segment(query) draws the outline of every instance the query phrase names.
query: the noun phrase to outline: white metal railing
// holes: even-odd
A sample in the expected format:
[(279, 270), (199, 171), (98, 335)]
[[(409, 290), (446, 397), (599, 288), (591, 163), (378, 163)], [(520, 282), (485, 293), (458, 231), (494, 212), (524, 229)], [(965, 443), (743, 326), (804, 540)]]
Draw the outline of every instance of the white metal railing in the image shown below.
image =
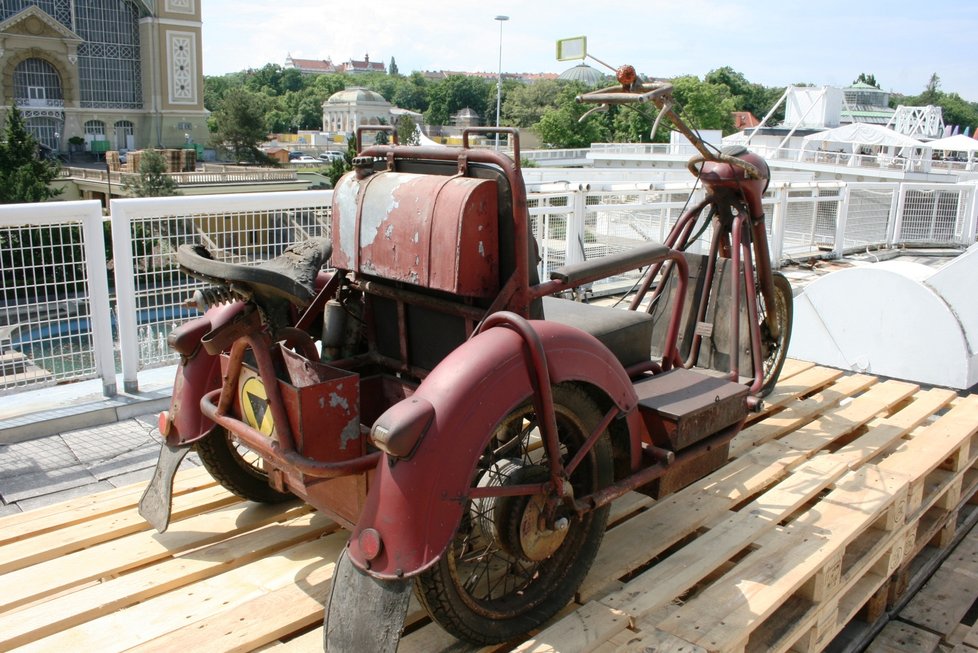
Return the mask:
[(101, 206), (98, 201), (74, 201), (0, 206), (0, 274), (2, 278), (0, 313), (0, 391), (101, 377), (104, 394), (112, 396), (116, 392), (112, 334)]
[[(244, 263), (272, 258), (290, 244), (313, 236), (328, 236), (332, 191), (291, 192), (112, 200), (111, 207), (113, 259), (101, 265), (105, 255), (100, 204), (92, 201), (0, 206), (0, 272), (4, 280), (0, 310), (0, 350), (4, 363), (3, 392), (41, 384), (101, 377), (106, 394), (115, 393), (114, 351), (120, 353), (123, 384), (127, 391), (137, 390), (139, 370), (175, 362), (165, 343), (170, 329), (193, 315), (181, 303), (201, 284), (178, 271), (174, 258), (176, 247), (185, 242), (204, 242), (215, 255)], [(806, 182), (773, 182), (764, 199), (773, 262), (777, 267), (787, 261), (841, 256), (844, 252), (904, 244), (966, 246), (974, 242), (978, 225), (978, 183), (940, 184)], [(555, 267), (624, 250), (649, 241), (662, 241), (686, 205), (693, 183), (659, 179), (649, 183), (622, 183), (546, 182), (540, 177), (527, 197), (533, 232), (539, 245), (542, 279)], [(632, 274), (605, 281), (605, 288), (621, 287), (635, 278)], [(106, 268), (114, 268), (114, 309), (111, 304)]]
[[(237, 183), (295, 182), (298, 178), (295, 169), (255, 168), (246, 168), (235, 170), (232, 166), (224, 170), (216, 171), (206, 169), (199, 171), (175, 173), (168, 173), (180, 186), (199, 185), (213, 185)], [(99, 169), (75, 167), (64, 167), (61, 171), (61, 177), (91, 181), (98, 184), (110, 182), (117, 187), (126, 182), (132, 183), (138, 180), (139, 175), (135, 173), (119, 172), (108, 173), (104, 170)]]
[(241, 263), (256, 262), (274, 257), (289, 245), (312, 237), (327, 236), (333, 191), (300, 191), (295, 192), (132, 199), (118, 199), (111, 202), (113, 249), (117, 253), (115, 270), (123, 381), (126, 391), (136, 391), (138, 369), (172, 362), (176, 359), (166, 346), (166, 336), (173, 327), (194, 314), (182, 303), (201, 283), (179, 272), (174, 254), (181, 243), (204, 242), (214, 256)]

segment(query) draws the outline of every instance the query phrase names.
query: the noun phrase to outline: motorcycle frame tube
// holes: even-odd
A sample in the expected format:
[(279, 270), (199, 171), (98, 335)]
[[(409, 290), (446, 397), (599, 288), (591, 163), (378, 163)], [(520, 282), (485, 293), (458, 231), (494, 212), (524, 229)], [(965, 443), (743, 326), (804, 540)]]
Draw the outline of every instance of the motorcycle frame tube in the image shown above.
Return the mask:
[[(227, 371), (221, 388), (206, 393), (200, 400), (200, 410), (207, 418), (220, 425), (245, 445), (249, 447), (276, 467), (295, 470), (305, 475), (316, 478), (332, 478), (366, 472), (376, 465), (381, 456), (380, 452), (374, 452), (348, 460), (331, 462), (312, 459), (302, 455), (295, 449), (293, 436), (279, 389), (267, 337), (250, 335), (235, 342), (231, 349)], [(231, 416), (230, 411), (236, 390), (245, 352), (249, 348), (253, 349), (259, 373), (264, 385), (276, 430), (277, 441), (272, 440), (246, 423)]]
[[(474, 495), (473, 480), (477, 463), (497, 424), (523, 401), (537, 396), (535, 372), (528, 368), (526, 340), (515, 329), (494, 327), (484, 330), (451, 353), (420, 385), (414, 395), (432, 403), (436, 417), (409, 460), (403, 461), (385, 455), (377, 467), (364, 509), (349, 542), (349, 558), (358, 568), (379, 579), (391, 580), (415, 575), (435, 564), (447, 547), (460, 522), (466, 502)], [(529, 321), (529, 326), (537, 333), (547, 365), (546, 386), (572, 381), (588, 383), (606, 396), (617, 412), (631, 414), (638, 403), (634, 388), (617, 359), (591, 335), (569, 326), (543, 321)], [(379, 555), (369, 560), (359, 546), (359, 534), (369, 527), (380, 532), (384, 544)], [(642, 438), (641, 420), (628, 420), (629, 450), (634, 459)], [(550, 483), (528, 484), (513, 493), (525, 494), (554, 487)], [(602, 431), (595, 432), (587, 440), (593, 446)], [(508, 490), (495, 491), (487, 496), (500, 496)]]

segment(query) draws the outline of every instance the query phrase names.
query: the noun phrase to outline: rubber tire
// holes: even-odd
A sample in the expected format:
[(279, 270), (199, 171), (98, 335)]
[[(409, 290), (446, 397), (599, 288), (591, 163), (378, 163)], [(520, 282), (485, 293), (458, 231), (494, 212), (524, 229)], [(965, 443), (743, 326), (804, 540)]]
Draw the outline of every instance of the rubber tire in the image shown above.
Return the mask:
[[(452, 542), (435, 565), (416, 578), (416, 596), (432, 618), (454, 636), (478, 645), (489, 645), (509, 641), (543, 624), (570, 601), (586, 575), (597, 553), (605, 531), (610, 505), (586, 514), (581, 520), (572, 516), (568, 534), (555, 553), (537, 564), (536, 577), (532, 575), (522, 594), (512, 590), (497, 608), (476, 598), (462, 588), (456, 571), (456, 543), (475, 530), (468, 509)], [(558, 429), (562, 444), (566, 444), (569, 427), (578, 430), (573, 439), (583, 442), (604, 416), (593, 399), (580, 386), (565, 384), (553, 388), (554, 405), (557, 411)], [(611, 444), (607, 432), (597, 442), (591, 455), (579, 467), (572, 478), (576, 498), (583, 496), (589, 485), (591, 492), (613, 481), (613, 461)], [(500, 421), (497, 430), (513, 415), (531, 408), (526, 401)], [(472, 483), (478, 483), (478, 471)], [(518, 605), (528, 599), (530, 605)]]
[[(768, 350), (768, 354), (763, 362), (764, 370), (760, 392), (760, 396), (767, 396), (775, 387), (785, 361), (790, 340), (793, 318), (793, 298), (791, 284), (784, 275), (778, 272), (774, 272), (773, 277), (776, 307), (775, 308), (781, 328), (779, 338), (775, 341), (769, 337), (765, 323), (761, 325), (762, 344)], [(765, 307), (767, 311), (771, 307)]]
[(262, 503), (279, 503), (295, 497), (290, 493), (277, 491), (269, 485), (267, 474), (250, 464), (242, 458), (231, 438), (223, 427), (215, 426), (211, 433), (195, 443), (196, 451), (204, 466), (214, 479), (232, 493), (244, 499)]

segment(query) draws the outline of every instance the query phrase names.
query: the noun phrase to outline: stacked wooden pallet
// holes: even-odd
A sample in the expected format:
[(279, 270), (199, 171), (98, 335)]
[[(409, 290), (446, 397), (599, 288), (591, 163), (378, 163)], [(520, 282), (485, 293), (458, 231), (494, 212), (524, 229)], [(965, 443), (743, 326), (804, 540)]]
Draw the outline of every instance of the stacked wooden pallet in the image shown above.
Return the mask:
[[(729, 465), (658, 503), (638, 494), (617, 501), (600, 553), (574, 604), (530, 640), (492, 650), (549, 651), (660, 651), (824, 650), (847, 623), (884, 618), (912, 577), (919, 552), (950, 546), (973, 522), (978, 509), (971, 504), (978, 488), (978, 398), (790, 362), (766, 409), (734, 441)], [(167, 534), (156, 534), (134, 513), (141, 487), (124, 489), (0, 520), (0, 650), (49, 651), (80, 650), (251, 650), (268, 646), (284, 651), (321, 650), (322, 605), (330, 584), (332, 563), (347, 537), (334, 523), (298, 504), (270, 507), (238, 502), (198, 470), (178, 474), (175, 520)], [(401, 651), (467, 650), (413, 608)]]

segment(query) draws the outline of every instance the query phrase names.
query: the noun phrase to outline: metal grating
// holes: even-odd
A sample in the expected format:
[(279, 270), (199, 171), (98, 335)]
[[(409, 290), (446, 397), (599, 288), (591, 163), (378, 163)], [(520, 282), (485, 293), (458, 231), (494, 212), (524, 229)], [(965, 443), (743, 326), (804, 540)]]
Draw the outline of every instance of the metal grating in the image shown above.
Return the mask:
[(899, 240), (903, 242), (922, 242), (926, 243), (945, 242), (952, 242), (960, 238), (962, 227), (959, 217), (962, 213), (959, 200), (962, 194), (959, 190), (929, 189), (906, 189), (902, 213), (900, 217), (900, 233)]
[(893, 186), (876, 188), (850, 185), (850, 192), (846, 225), (842, 245), (844, 249), (878, 246), (886, 240), (895, 190)]
[(48, 62), (39, 58), (29, 58), (16, 65), (14, 72), (14, 92), (16, 101), (19, 106), (34, 107), (64, 107), (64, 102), (61, 79), (56, 69)]
[(137, 316), (139, 367), (144, 368), (173, 363), (178, 357), (166, 346), (166, 335), (177, 325), (189, 318), (198, 316), (196, 310), (188, 308), (182, 304), (194, 291), (205, 284), (181, 272), (176, 263), (175, 252), (182, 243), (203, 243), (214, 258), (244, 264), (257, 263), (277, 256), (289, 245), (314, 237), (327, 236), (331, 209), (325, 205), (317, 208), (281, 210), (273, 208), (231, 212), (196, 213), (188, 216), (175, 215), (132, 219), (132, 247), (134, 259), (135, 302)]
[(0, 389), (91, 378), (96, 373), (88, 283), (85, 266), (86, 249), (78, 223), (60, 223), (40, 226), (0, 226), (0, 276), (2, 280), (0, 308)]

